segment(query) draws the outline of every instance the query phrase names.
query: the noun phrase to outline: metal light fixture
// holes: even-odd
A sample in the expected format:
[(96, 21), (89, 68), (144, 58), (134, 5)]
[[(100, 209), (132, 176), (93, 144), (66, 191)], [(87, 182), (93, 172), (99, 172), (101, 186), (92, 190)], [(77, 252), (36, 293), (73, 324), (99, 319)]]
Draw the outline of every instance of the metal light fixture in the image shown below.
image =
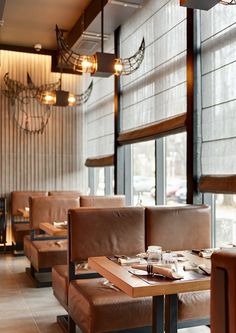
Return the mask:
[(145, 44), (144, 37), (138, 50), (134, 55), (129, 58), (122, 59), (120, 58), (116, 58), (114, 53), (105, 53), (103, 45), (104, 39), (104, 10), (102, 0), (101, 1), (101, 52), (98, 52), (93, 55), (81, 55), (77, 53), (72, 51), (67, 44), (64, 38), (63, 31), (56, 26), (56, 33), (58, 50), (64, 62), (68, 65), (72, 67), (74, 71), (81, 73), (89, 73), (94, 76), (104, 77), (108, 77), (113, 74), (118, 75), (128, 75), (138, 69), (142, 62), (144, 57), (145, 48)]
[(108, 0), (108, 3), (116, 5), (124, 6), (125, 7), (138, 8), (142, 8), (142, 5), (136, 3), (132, 3), (127, 1), (115, 0)]
[(51, 89), (41, 91), (38, 95), (38, 99), (41, 104), (56, 106), (66, 107), (67, 106), (78, 106), (86, 102), (88, 99), (91, 93), (93, 85), (93, 81), (92, 80), (89, 86), (84, 93), (76, 95), (68, 91), (63, 90), (61, 89), (62, 73), (61, 76), (59, 80), (59, 85), (58, 89), (49, 90)]
[(2, 91), (5, 96), (9, 98), (11, 105), (11, 111), (18, 126), (28, 133), (42, 133), (48, 122), (52, 110), (51, 106), (79, 106), (87, 101), (91, 93), (93, 85), (92, 81), (86, 91), (81, 94), (75, 95), (71, 94), (67, 91), (61, 90), (61, 77), (57, 82), (38, 86), (34, 84), (29, 74), (27, 72), (27, 86), (18, 81), (10, 79), (8, 72), (4, 76), (4, 81), (7, 89)]
[(195, 9), (208, 10), (215, 6), (216, 4), (231, 5), (236, 5), (236, 0), (180, 0), (180, 6), (183, 6), (189, 8)]
[(189, 8), (195, 9), (208, 10), (210, 9), (220, 2), (220, 0), (180, 0), (180, 6), (183, 6)]
[(224, 5), (236, 5), (236, 0), (221, 0), (220, 3)]

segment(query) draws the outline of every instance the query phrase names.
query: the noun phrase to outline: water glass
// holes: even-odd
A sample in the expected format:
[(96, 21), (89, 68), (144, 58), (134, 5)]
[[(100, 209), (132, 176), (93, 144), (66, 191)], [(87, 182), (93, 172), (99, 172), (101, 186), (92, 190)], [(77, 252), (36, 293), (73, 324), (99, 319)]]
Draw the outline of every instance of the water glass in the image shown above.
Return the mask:
[(148, 246), (147, 253), (148, 257), (147, 258), (148, 263), (154, 263), (161, 262), (162, 258), (162, 247), (160, 246), (156, 246), (152, 245), (154, 246)]

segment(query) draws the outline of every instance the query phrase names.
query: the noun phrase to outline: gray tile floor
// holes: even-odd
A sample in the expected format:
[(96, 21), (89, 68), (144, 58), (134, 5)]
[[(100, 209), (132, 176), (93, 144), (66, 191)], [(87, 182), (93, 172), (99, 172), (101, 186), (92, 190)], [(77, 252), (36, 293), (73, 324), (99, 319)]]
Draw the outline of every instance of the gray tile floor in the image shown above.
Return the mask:
[[(63, 308), (62, 308), (53, 295), (52, 288), (36, 288), (34, 282), (30, 276), (25, 272), (25, 268), (29, 266), (28, 260), (24, 257), (16, 257), (9, 255), (0, 254), (0, 332), (5, 333), (63, 333), (56, 322), (56, 316), (66, 313)], [(199, 327), (195, 328), (178, 330), (181, 333), (209, 333), (210, 329), (206, 327)]]

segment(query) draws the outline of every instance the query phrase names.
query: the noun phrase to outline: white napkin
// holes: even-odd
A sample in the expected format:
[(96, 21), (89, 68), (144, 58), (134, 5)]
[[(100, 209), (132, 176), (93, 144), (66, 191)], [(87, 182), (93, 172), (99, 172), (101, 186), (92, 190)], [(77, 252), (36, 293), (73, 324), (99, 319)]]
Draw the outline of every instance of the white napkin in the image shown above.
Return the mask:
[(139, 264), (135, 264), (131, 266), (132, 268), (146, 271), (151, 274), (158, 274), (162, 275), (171, 279), (179, 279), (183, 278), (183, 275), (178, 274), (180, 273), (175, 272), (171, 269), (167, 267), (163, 267), (163, 265), (146, 265), (142, 264), (138, 265)]

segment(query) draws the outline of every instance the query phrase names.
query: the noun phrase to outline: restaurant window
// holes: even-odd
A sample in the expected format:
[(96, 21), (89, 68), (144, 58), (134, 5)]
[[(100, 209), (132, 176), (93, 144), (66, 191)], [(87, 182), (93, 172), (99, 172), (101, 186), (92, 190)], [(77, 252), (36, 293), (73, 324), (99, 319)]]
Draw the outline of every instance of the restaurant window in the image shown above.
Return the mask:
[(104, 167), (98, 168), (100, 167), (94, 168), (89, 168), (89, 183), (88, 181), (89, 186), (88, 189), (87, 194), (94, 195), (113, 195), (114, 193), (114, 169), (113, 165), (108, 167)]
[(212, 242), (213, 246), (218, 247), (227, 247), (232, 245), (236, 245), (236, 194), (220, 194), (204, 193), (204, 202), (212, 207)]
[(179, 133), (154, 140), (137, 143), (131, 145), (131, 176), (132, 180), (131, 184), (133, 195), (133, 199), (132, 203), (137, 205), (141, 204), (145, 206), (149, 205), (162, 204), (173, 205), (186, 203), (186, 133)]
[(165, 188), (165, 203), (170, 205), (175, 204), (181, 203), (186, 203), (186, 195), (187, 191), (186, 186), (186, 133), (178, 133), (180, 134), (171, 135), (166, 137), (165, 140), (166, 162), (165, 163), (166, 167)]
[(235, 79), (236, 69), (236, 54), (234, 51), (236, 47), (235, 39), (233, 37), (236, 24), (235, 14), (236, 10), (235, 6), (216, 6), (209, 11), (201, 11), (200, 16), (200, 46), (198, 54), (201, 56), (201, 89), (202, 93), (201, 100), (201, 130), (202, 134), (201, 141), (201, 175), (199, 187), (200, 191), (204, 193), (204, 202), (208, 203), (207, 198), (209, 198), (212, 207), (213, 235), (213, 246), (225, 246), (236, 242), (236, 221), (235, 217), (236, 207), (236, 179), (235, 175), (236, 155), (235, 147), (236, 139), (236, 129), (235, 124), (236, 116), (235, 112), (236, 100), (236, 92), (233, 88)]
[(131, 149), (132, 159), (131, 158), (132, 164), (132, 176), (133, 198), (133, 204), (138, 205), (155, 205), (155, 140), (150, 141), (133, 144)]

